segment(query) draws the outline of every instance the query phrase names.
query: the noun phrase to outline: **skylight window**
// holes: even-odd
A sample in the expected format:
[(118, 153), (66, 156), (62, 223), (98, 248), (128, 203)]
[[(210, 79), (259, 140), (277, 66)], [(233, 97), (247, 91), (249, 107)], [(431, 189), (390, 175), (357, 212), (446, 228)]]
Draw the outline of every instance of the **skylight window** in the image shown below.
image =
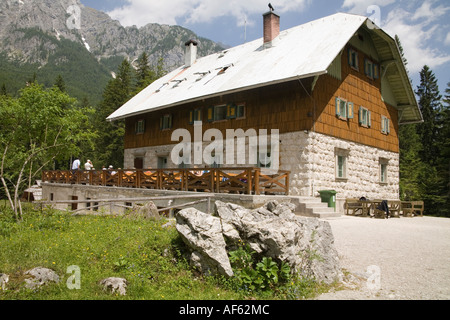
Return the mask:
[(170, 81), (175, 83), (176, 84), (172, 87), (174, 88), (178, 87), (182, 82), (187, 81), (187, 80), (185, 77), (184, 79), (178, 80), (174, 80)]
[(166, 82), (166, 83), (163, 84), (160, 88), (156, 90), (157, 93), (161, 91), (165, 86), (169, 85), (170, 84)]
[(224, 73), (231, 67), (235, 65), (232, 64), (230, 64), (223, 67), (215, 69), (217, 70), (221, 70), (218, 73), (219, 75)]
[(193, 74), (195, 75), (199, 75), (199, 77), (200, 78), (196, 79), (196, 83), (197, 82), (201, 80), (207, 75), (211, 73), (211, 71), (207, 71), (209, 72), (198, 72)]

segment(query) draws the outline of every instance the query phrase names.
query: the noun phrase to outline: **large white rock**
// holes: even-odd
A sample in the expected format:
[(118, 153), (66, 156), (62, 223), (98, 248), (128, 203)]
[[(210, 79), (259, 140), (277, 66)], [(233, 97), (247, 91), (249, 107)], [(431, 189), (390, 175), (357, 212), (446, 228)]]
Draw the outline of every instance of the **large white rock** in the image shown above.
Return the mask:
[(233, 276), (233, 273), (226, 249), (226, 244), (222, 232), (222, 227), (220, 219), (199, 211), (193, 208), (189, 208), (179, 212), (176, 216), (177, 223), (176, 228), (185, 243), (192, 249), (191, 262), (205, 274), (222, 274), (229, 277)]
[(233, 250), (243, 243), (249, 244), (251, 248), (260, 257), (270, 257), (279, 262), (284, 262), (290, 265), (292, 271), (299, 273), (304, 276), (312, 277), (321, 282), (330, 283), (340, 280), (342, 276), (337, 252), (334, 246), (334, 238), (329, 223), (315, 218), (298, 217), (293, 213), (294, 207), (289, 203), (268, 202), (264, 207), (258, 209), (250, 210), (234, 204), (217, 201), (216, 205), (218, 217), (208, 215), (192, 208), (180, 211), (177, 215), (177, 229), (184, 241), (191, 249), (191, 263), (205, 273), (217, 273), (231, 277), (233, 274), (227, 250)]
[(30, 276), (32, 277), (24, 279), (26, 283), (25, 287), (29, 289), (35, 290), (40, 288), (40, 287), (48, 284), (52, 282), (57, 283), (59, 282), (59, 277), (53, 270), (45, 268), (39, 267), (38, 267), (25, 272), (25, 275)]

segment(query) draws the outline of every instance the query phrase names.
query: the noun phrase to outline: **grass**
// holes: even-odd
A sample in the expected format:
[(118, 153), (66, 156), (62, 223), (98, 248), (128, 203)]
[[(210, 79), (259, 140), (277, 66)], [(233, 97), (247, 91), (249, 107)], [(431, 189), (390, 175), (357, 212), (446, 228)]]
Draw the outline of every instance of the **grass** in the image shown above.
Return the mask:
[[(236, 290), (232, 280), (219, 277), (203, 277), (190, 268), (183, 256), (186, 248), (174, 227), (163, 227), (167, 220), (155, 221), (119, 216), (81, 216), (75, 217), (59, 211), (48, 209), (40, 212), (27, 207), (23, 222), (18, 223), (14, 221), (11, 214), (5, 205), (0, 205), (0, 273), (7, 273), (10, 278), (6, 291), (0, 290), (0, 300), (224, 300), (259, 299), (294, 299), (313, 296), (323, 289), (317, 284), (302, 280), (291, 284), (287, 288), (261, 293)], [(60, 277), (60, 283), (46, 286), (35, 292), (24, 288), (24, 272), (36, 267), (44, 267), (54, 270)], [(114, 295), (103, 291), (99, 284), (101, 280), (110, 277), (121, 277), (128, 280), (127, 296)], [(67, 282), (74, 273), (67, 273), (68, 267), (76, 265), (81, 269), (81, 289), (68, 290)]]

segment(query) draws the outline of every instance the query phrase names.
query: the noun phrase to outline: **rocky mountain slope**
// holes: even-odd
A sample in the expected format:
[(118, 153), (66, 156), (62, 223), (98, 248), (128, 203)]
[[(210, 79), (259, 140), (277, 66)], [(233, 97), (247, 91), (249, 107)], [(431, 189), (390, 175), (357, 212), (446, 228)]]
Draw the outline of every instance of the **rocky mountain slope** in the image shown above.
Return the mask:
[(163, 58), (165, 69), (170, 70), (184, 64), (184, 43), (193, 37), (199, 41), (199, 55), (203, 56), (222, 50), (221, 46), (207, 39), (199, 38), (190, 30), (177, 26), (160, 25), (151, 23), (143, 27), (124, 27), (104, 13), (84, 6), (77, 0), (0, 0), (0, 84), (5, 83), (9, 92), (14, 92), (21, 87), (35, 74), (38, 81), (50, 86), (58, 74), (62, 75), (68, 87), (68, 91), (78, 97), (84, 96), (94, 96), (93, 100), (98, 99), (104, 86), (124, 57), (133, 62), (144, 52), (148, 53), (150, 64), (156, 65), (158, 59)]

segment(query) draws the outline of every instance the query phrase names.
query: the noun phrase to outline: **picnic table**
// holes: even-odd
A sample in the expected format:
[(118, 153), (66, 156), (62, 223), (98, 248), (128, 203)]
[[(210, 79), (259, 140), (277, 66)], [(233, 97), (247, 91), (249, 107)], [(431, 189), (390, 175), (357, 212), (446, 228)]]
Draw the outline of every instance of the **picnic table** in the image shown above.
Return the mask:
[[(418, 214), (423, 215), (423, 202), (421, 201), (410, 202), (378, 200), (370, 200), (350, 198), (345, 200), (345, 205), (346, 215), (351, 215), (356, 216), (381, 218), (394, 217), (398, 218), (402, 215), (408, 217)], [(381, 209), (383, 201), (386, 201), (387, 205), (387, 209), (389, 212), (389, 216), (385, 210)]]

